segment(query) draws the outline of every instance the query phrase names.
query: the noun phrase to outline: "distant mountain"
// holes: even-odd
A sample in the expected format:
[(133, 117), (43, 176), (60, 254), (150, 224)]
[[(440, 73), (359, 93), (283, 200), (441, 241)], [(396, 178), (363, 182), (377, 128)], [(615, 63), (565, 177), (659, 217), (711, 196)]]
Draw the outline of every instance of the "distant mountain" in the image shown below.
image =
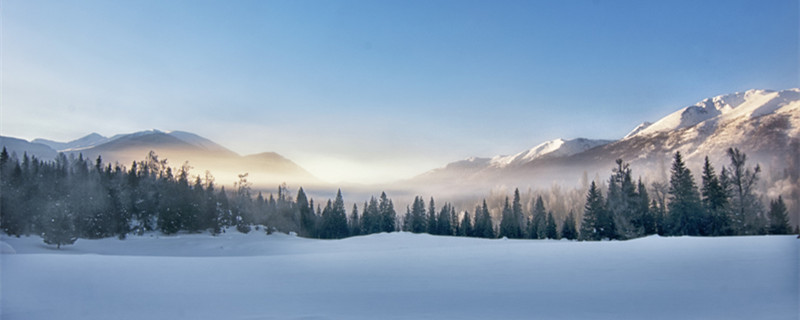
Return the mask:
[(274, 152), (269, 152), (248, 156), (242, 156), (210, 140), (189, 132), (177, 131), (165, 132), (157, 130), (150, 130), (126, 134), (119, 134), (109, 138), (94, 133), (80, 139), (68, 142), (59, 142), (36, 138), (40, 143), (33, 143), (11, 137), (2, 137), (2, 144), (8, 148), (10, 152), (16, 152), (21, 158), (23, 151), (44, 160), (53, 160), (59, 151), (71, 156), (81, 154), (86, 158), (95, 159), (100, 155), (105, 163), (119, 163), (128, 167), (134, 161), (144, 160), (150, 151), (154, 151), (160, 159), (167, 159), (170, 166), (179, 167), (186, 161), (193, 168), (193, 172), (202, 176), (208, 171), (215, 176), (218, 181), (227, 184), (237, 181), (240, 174), (248, 173), (249, 182), (271, 186), (285, 182), (295, 184), (312, 185), (322, 183), (297, 164)]
[(45, 144), (28, 142), (28, 141), (11, 137), (0, 136), (0, 145), (5, 148), (10, 155), (16, 155), (21, 160), (24, 154), (35, 157), (42, 160), (51, 160), (55, 159), (57, 152)]
[(91, 134), (75, 140), (67, 142), (58, 142), (50, 140), (44, 139), (35, 139), (31, 142), (43, 144), (48, 146), (54, 150), (59, 151), (64, 151), (91, 147), (96, 145), (101, 144), (109, 140), (109, 139), (97, 133), (91, 133)]
[(559, 139), (543, 143), (531, 149), (509, 156), (498, 156), (491, 158), (472, 158), (451, 163), (441, 168), (435, 169), (409, 180), (407, 184), (434, 187), (457, 188), (464, 186), (483, 188), (498, 186), (547, 186), (554, 182), (570, 184), (579, 182), (585, 172), (591, 176), (609, 174), (615, 159), (620, 158), (632, 164), (636, 175), (648, 176), (663, 179), (668, 172), (673, 153), (680, 151), (693, 170), (697, 170), (706, 155), (718, 166), (727, 165), (726, 150), (731, 147), (736, 147), (747, 153), (752, 164), (758, 162), (779, 169), (795, 166), (792, 157), (800, 158), (800, 88), (780, 91), (752, 90), (709, 98), (690, 106), (685, 107), (652, 123), (646, 122), (638, 126), (622, 139), (616, 141), (577, 139), (568, 141)]
[(564, 157), (570, 156), (600, 146), (613, 142), (612, 140), (593, 140), (581, 138), (570, 140), (556, 139), (542, 143), (529, 150), (524, 151), (511, 156), (496, 156), (489, 161), (489, 165), (497, 168), (501, 168), (517, 166), (522, 166), (535, 160), (542, 159)]

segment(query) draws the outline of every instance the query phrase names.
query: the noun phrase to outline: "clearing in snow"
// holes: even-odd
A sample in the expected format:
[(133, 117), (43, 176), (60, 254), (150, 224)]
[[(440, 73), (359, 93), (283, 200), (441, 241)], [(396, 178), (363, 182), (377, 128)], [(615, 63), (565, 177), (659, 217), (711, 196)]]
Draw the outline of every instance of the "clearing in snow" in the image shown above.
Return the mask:
[(455, 238), (404, 233), (378, 234), (338, 240), (313, 240), (278, 234), (268, 235), (256, 231), (246, 234), (231, 232), (215, 237), (205, 234), (162, 236), (154, 234), (118, 239), (84, 240), (58, 250), (43, 243), (40, 237), (1, 238), (1, 319), (443, 319), (796, 319), (799, 313), (798, 276), (798, 252), (800, 241), (793, 236), (696, 238), (692, 237), (666, 238), (655, 236), (624, 242), (588, 242)]

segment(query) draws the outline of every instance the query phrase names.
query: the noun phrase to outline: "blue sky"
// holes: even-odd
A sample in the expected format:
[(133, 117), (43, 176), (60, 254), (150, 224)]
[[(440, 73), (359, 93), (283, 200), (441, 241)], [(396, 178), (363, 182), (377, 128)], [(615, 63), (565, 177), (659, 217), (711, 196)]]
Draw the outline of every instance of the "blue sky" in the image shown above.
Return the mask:
[(285, 155), (324, 179), (335, 181), (377, 182), (408, 177), (461, 158), (515, 153), (554, 138), (620, 138), (642, 121), (656, 119), (707, 97), (755, 88), (782, 89), (800, 86), (798, 58), (799, 1), (209, 1), (30, 1), (6, 0), (2, 2), (2, 135), (31, 139), (71, 140), (94, 131), (106, 135), (150, 129), (192, 131), (244, 154), (272, 151)]

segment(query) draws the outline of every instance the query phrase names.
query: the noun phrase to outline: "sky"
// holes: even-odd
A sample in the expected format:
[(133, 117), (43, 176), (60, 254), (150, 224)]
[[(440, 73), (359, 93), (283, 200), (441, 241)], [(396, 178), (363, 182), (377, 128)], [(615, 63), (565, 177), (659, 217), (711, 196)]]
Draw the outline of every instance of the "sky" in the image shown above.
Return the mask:
[(272, 151), (291, 159), (315, 175), (330, 182), (376, 183), (408, 178), (459, 159), (517, 153), (554, 138), (619, 139), (643, 121), (653, 121), (704, 98), (756, 88), (781, 90), (800, 86), (800, 14), (799, 1), (626, 1), (622, 0), (518, 1), (413, 0), (409, 1), (71, 1), (3, 0), (0, 4), (0, 134), (31, 140), (38, 137), (65, 142), (95, 132), (108, 136), (151, 129), (192, 131), (244, 155)]

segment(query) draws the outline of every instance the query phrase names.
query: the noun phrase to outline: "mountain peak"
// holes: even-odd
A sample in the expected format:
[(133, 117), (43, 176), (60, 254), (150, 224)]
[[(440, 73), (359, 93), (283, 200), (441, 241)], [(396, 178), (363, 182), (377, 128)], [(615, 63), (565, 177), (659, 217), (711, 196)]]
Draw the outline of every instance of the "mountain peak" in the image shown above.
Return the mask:
[(511, 166), (524, 164), (537, 159), (563, 157), (568, 156), (585, 151), (592, 148), (610, 143), (610, 140), (594, 140), (583, 138), (578, 138), (570, 140), (565, 140), (561, 138), (557, 138), (540, 144), (528, 150), (509, 156), (496, 156), (492, 158), (490, 162), (492, 166), (500, 168)]
[(629, 133), (625, 138), (640, 135), (647, 135), (662, 132), (669, 132), (694, 126), (708, 120), (737, 117), (743, 115), (755, 117), (771, 113), (786, 104), (796, 100), (800, 93), (800, 89), (791, 89), (779, 91), (760, 89), (751, 89), (746, 91), (717, 96), (704, 99), (693, 105), (685, 107), (670, 114), (649, 125), (640, 125)]

